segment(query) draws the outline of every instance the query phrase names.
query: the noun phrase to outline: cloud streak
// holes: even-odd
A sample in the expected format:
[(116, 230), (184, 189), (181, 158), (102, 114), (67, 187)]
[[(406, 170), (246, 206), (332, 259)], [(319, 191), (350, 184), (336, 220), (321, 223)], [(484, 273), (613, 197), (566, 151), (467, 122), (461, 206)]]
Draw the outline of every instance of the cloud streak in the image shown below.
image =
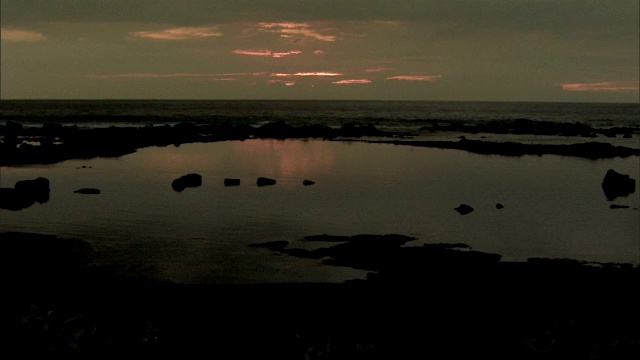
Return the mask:
[(601, 91), (606, 92), (631, 91), (638, 91), (639, 87), (638, 83), (626, 82), (609, 81), (607, 82), (583, 83), (564, 83), (560, 85), (564, 91), (592, 91), (597, 92)]
[(388, 80), (411, 81), (432, 82), (434, 82), (440, 79), (442, 75), (399, 75), (397, 76), (391, 76), (386, 78)]
[(10, 29), (2, 28), (0, 31), (2, 41), (23, 42), (32, 42), (43, 41), (47, 39), (42, 33), (34, 31), (14, 29)]
[(373, 81), (366, 79), (347, 79), (345, 80), (341, 80), (332, 82), (333, 84), (342, 85), (362, 84), (369, 84)]
[(131, 32), (130, 35), (136, 37), (148, 38), (160, 40), (183, 40), (222, 36), (223, 34), (217, 30), (217, 26), (212, 26), (208, 27), (179, 27), (156, 31), (145, 31)]
[(307, 37), (322, 41), (331, 42), (336, 41), (338, 37), (331, 35), (323, 35), (317, 30), (312, 29), (312, 25), (308, 23), (288, 22), (259, 22), (258, 27), (263, 31), (277, 33), (279, 33), (281, 37), (287, 38), (302, 37)]
[(297, 55), (302, 54), (302, 51), (294, 50), (286, 52), (275, 52), (268, 50), (242, 50), (238, 49), (233, 51), (234, 54), (254, 56), (260, 56), (267, 57), (280, 58), (285, 57), (291, 55)]
[(274, 73), (270, 75), (273, 77), (293, 77), (297, 76), (304, 77), (328, 77), (343, 76), (343, 74), (342, 73), (330, 72), (299, 72), (295, 73)]

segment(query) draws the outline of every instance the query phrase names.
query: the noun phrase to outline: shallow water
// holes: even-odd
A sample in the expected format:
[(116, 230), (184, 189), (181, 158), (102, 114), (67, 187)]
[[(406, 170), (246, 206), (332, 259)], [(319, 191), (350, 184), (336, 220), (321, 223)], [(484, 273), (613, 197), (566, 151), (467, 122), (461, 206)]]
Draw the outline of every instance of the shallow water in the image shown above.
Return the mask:
[[(640, 169), (638, 158), (591, 160), (550, 155), (514, 157), (478, 155), (463, 151), (353, 142), (282, 140), (252, 140), (146, 148), (125, 157), (66, 161), (58, 164), (1, 168), (0, 186), (12, 187), (16, 181), (44, 176), (50, 180), (51, 200), (20, 211), (0, 210), (0, 231), (28, 231), (84, 239), (90, 242), (106, 262), (162, 279), (186, 283), (337, 282), (366, 275), (360, 270), (322, 266), (319, 260), (297, 259), (247, 245), (266, 241), (287, 240), (290, 247), (311, 248), (301, 240), (303, 236), (321, 234), (346, 235), (399, 233), (419, 238), (407, 246), (425, 243), (466, 243), (476, 250), (500, 254), (504, 260), (523, 261), (530, 257), (570, 258), (584, 261), (640, 263), (640, 221), (638, 192), (609, 203), (600, 186), (608, 168), (639, 179)], [(202, 174), (203, 186), (176, 192), (170, 187), (173, 179), (191, 172)], [(255, 182), (260, 175), (277, 179), (275, 186), (258, 187)], [(465, 202), (476, 209), (464, 217), (452, 209)], [(101, 195), (80, 195), (73, 191), (85, 187), (100, 188)], [(224, 187), (223, 178), (240, 178), (241, 186)], [(610, 204), (630, 205), (629, 209), (609, 209)], [(316, 181), (316, 185), (302, 186), (303, 179)], [(496, 209), (496, 202), (505, 205), (503, 210)]]

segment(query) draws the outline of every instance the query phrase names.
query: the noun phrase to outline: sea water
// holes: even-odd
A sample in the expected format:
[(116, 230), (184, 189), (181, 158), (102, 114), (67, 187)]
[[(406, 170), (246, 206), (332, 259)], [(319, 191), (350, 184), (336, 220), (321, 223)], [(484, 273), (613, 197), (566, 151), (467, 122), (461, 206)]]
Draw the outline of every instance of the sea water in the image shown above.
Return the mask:
[[(610, 168), (638, 179), (640, 171), (638, 157), (595, 160), (553, 155), (512, 157), (473, 154), (465, 151), (349, 141), (247, 139), (243, 140), (144, 148), (124, 157), (70, 160), (55, 164), (1, 167), (0, 186), (11, 187), (16, 181), (44, 176), (50, 180), (51, 200), (19, 211), (0, 210), (0, 231), (26, 231), (88, 240), (102, 261), (126, 271), (183, 283), (332, 282), (364, 277), (366, 272), (323, 265), (321, 260), (299, 259), (249, 245), (276, 240), (289, 241), (289, 247), (304, 248), (330, 245), (304, 243), (304, 236), (321, 234), (342, 235), (398, 233), (417, 238), (406, 246), (418, 246), (423, 243), (464, 243), (479, 251), (500, 254), (505, 261), (524, 261), (532, 257), (566, 258), (596, 262), (640, 263), (640, 221), (638, 192), (608, 202), (600, 186), (605, 173)], [(278, 118), (274, 114), (279, 102), (271, 102), (262, 116), (249, 117), (251, 124), (267, 119), (321, 121), (337, 126), (344, 121), (373, 121), (373, 107), (393, 120), (378, 121), (389, 126), (415, 121), (425, 103), (409, 104), (406, 112), (392, 116), (382, 103), (363, 103), (364, 110), (349, 102), (332, 106), (332, 111), (313, 102), (314, 110)], [(203, 114), (200, 123), (212, 116), (204, 105), (222, 108), (226, 102), (197, 102), (196, 110), (190, 108), (191, 102), (150, 102), (172, 108), (176, 112), (157, 121), (177, 120), (177, 104), (184, 108), (182, 114), (193, 122), (195, 113)], [(122, 102), (127, 106), (90, 126), (117, 123), (118, 115), (136, 113), (148, 120), (154, 114), (149, 102)], [(101, 114), (102, 102), (80, 102), (86, 109), (56, 102), (63, 114), (73, 111), (88, 113), (68, 121), (88, 127), (92, 116)], [(23, 108), (21, 118), (25, 126), (53, 120), (64, 123), (65, 115), (40, 115), (47, 107), (38, 102), (31, 118)], [(193, 171), (203, 176), (202, 186), (177, 192), (170, 187), (173, 179)], [(262, 187), (255, 185), (259, 175), (276, 179), (277, 185)], [(100, 188), (101, 195), (81, 195), (73, 192), (84, 187)], [(474, 212), (462, 216), (453, 209), (462, 203), (473, 206)], [(3, 119), (17, 121), (16, 111), (2, 105)], [(467, 111), (451, 117), (489, 117), (487, 113)], [(224, 178), (239, 178), (241, 186), (225, 187)], [(503, 112), (500, 118), (517, 118), (526, 114)], [(592, 114), (592, 121), (604, 124), (606, 116)], [(255, 112), (265, 102), (249, 103)], [(303, 186), (304, 179), (315, 180), (315, 185)], [(630, 207), (622, 209), (610, 209), (613, 203)], [(566, 121), (580, 116), (574, 113), (562, 119)], [(323, 116), (309, 115), (321, 108)], [(125, 124), (136, 123), (130, 117)]]

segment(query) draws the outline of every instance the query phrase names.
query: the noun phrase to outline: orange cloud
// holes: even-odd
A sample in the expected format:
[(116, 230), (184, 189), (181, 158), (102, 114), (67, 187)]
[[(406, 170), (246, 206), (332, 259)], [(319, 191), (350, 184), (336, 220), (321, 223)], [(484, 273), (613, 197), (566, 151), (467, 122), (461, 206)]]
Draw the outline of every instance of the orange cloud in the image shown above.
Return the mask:
[(8, 29), (2, 28), (0, 31), (0, 36), (2, 41), (27, 42), (33, 42), (46, 40), (46, 37), (42, 33), (33, 31), (12, 29)]
[(286, 52), (275, 52), (268, 50), (256, 50), (258, 51), (250, 50), (234, 50), (233, 53), (242, 55), (259, 56), (279, 58), (291, 55), (298, 55), (302, 53), (301, 51), (294, 50)]
[(430, 76), (424, 75), (401, 75), (397, 76), (394, 76), (388, 77), (385, 79), (390, 80), (413, 81), (419, 81), (432, 82), (437, 81), (440, 77), (441, 79), (441, 75)]
[(639, 87), (638, 83), (628, 82), (620, 82), (612, 81), (610, 82), (582, 83), (565, 83), (561, 84), (563, 90), (566, 91), (638, 91)]
[(324, 77), (322, 76), (329, 77), (341, 76), (344, 74), (339, 73), (329, 72), (300, 72), (296, 73), (274, 73), (270, 75), (273, 77), (284, 77), (305, 76), (315, 76)]
[(292, 86), (296, 84), (296, 82), (295, 81), (291, 81), (275, 80), (269, 80), (268, 83), (271, 84), (275, 84), (280, 83), (285, 85), (286, 86)]
[(140, 37), (163, 40), (182, 40), (199, 38), (214, 37), (222, 36), (223, 34), (217, 30), (217, 26), (212, 26), (210, 27), (180, 27), (157, 31), (142, 31), (129, 33), (131, 36)]
[(269, 32), (279, 33), (281, 37), (289, 38), (297, 36), (309, 37), (318, 40), (330, 42), (335, 41), (338, 37), (331, 35), (324, 35), (317, 31), (312, 29), (310, 23), (284, 22), (272, 23), (262, 22), (258, 24), (261, 30)]
[(370, 84), (371, 82), (371, 80), (365, 79), (347, 79), (349, 80), (345, 80), (335, 81), (331, 83), (341, 85), (345, 84), (349, 85), (350, 84)]

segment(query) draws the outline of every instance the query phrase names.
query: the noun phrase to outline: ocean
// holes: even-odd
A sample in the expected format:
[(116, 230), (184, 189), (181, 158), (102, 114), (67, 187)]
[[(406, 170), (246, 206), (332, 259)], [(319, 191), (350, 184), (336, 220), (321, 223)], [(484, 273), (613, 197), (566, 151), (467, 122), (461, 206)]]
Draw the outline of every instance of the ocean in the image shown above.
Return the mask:
[[(474, 250), (502, 255), (503, 261), (525, 261), (533, 257), (576, 259), (580, 261), (640, 264), (640, 220), (638, 191), (611, 201), (606, 198), (600, 185), (608, 168), (640, 180), (640, 162), (637, 156), (594, 159), (556, 155), (501, 156), (477, 154), (459, 150), (375, 143), (375, 139), (345, 139), (341, 142), (317, 139), (252, 139), (141, 148), (133, 154), (111, 158), (74, 159), (46, 165), (1, 166), (0, 187), (11, 187), (19, 180), (45, 177), (50, 180), (50, 201), (17, 211), (0, 209), (0, 232), (17, 231), (41, 233), (86, 240), (95, 249), (99, 259), (126, 272), (182, 283), (340, 282), (367, 276), (362, 270), (324, 265), (321, 259), (301, 259), (251, 245), (272, 241), (288, 241), (288, 247), (306, 249), (326, 245), (306, 242), (303, 237), (313, 235), (404, 234), (417, 239), (405, 246), (418, 246), (424, 243), (465, 243)], [(640, 148), (640, 104), (383, 101), (192, 101), (4, 100), (0, 102), (0, 126), (10, 121), (29, 127), (51, 122), (84, 128), (157, 126), (184, 122), (259, 126), (280, 120), (295, 126), (318, 124), (338, 128), (348, 123), (371, 124), (380, 130), (399, 132), (408, 140), (457, 140), (462, 136), (486, 141), (555, 144), (561, 143), (604, 142), (636, 149)], [(491, 131), (503, 123), (584, 124), (595, 131), (589, 137), (561, 134)], [(203, 185), (177, 193), (170, 187), (173, 180), (187, 173), (202, 174)], [(263, 187), (255, 185), (258, 177), (276, 178), (277, 185)], [(73, 191), (88, 187), (101, 189), (100, 195), (77, 194)], [(463, 216), (453, 209), (464, 202), (475, 210)], [(222, 184), (225, 178), (240, 178), (240, 186), (229, 187)], [(621, 133), (605, 136), (599, 130), (619, 129)], [(309, 187), (302, 184), (307, 178), (316, 182)], [(612, 209), (613, 204), (626, 207)]]

